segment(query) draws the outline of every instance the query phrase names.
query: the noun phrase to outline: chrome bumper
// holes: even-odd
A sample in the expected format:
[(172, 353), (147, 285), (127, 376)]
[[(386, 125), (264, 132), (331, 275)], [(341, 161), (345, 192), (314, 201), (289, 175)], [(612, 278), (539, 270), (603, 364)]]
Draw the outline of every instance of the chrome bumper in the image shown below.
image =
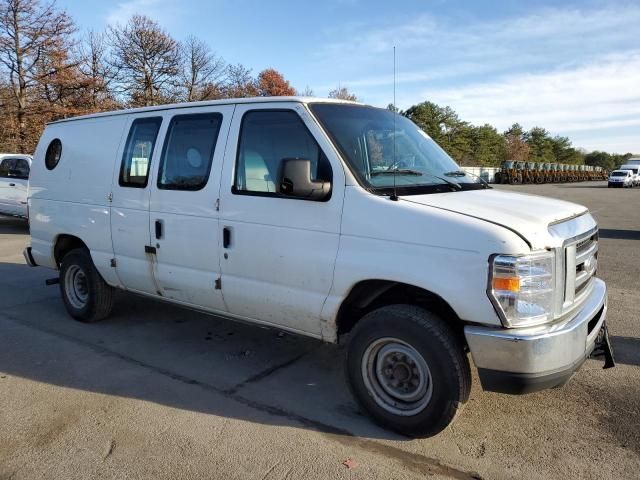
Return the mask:
[[(594, 277), (590, 294), (576, 313), (570, 318), (554, 324), (522, 329), (501, 329), (473, 326), (466, 326), (464, 330), (465, 336), (475, 364), (479, 371), (481, 381), (485, 389), (513, 393), (524, 393), (559, 385), (567, 381), (593, 351), (598, 334), (604, 324), (607, 311), (607, 292), (605, 282)], [(514, 387), (515, 391), (509, 391), (509, 385), (497, 386), (493, 384), (497, 382), (514, 382), (522, 384)]]

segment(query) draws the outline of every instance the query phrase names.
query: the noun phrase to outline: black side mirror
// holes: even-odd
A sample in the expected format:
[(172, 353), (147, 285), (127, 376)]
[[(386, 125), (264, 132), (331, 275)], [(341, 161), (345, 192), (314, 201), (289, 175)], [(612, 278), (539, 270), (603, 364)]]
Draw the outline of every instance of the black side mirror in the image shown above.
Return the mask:
[(331, 182), (319, 180), (315, 181), (311, 181), (311, 161), (307, 159), (288, 158), (281, 161), (278, 177), (277, 188), (279, 193), (284, 195), (303, 199), (314, 200), (323, 200), (327, 198), (331, 189)]

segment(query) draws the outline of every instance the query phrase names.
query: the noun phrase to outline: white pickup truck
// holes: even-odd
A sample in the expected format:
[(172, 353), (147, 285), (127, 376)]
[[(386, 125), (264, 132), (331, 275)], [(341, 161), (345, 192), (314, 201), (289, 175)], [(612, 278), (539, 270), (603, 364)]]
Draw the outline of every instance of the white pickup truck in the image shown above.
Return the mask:
[(32, 159), (28, 155), (0, 153), (0, 214), (23, 217), (26, 218), (28, 214), (27, 203), (28, 182)]
[(598, 227), (586, 207), (557, 200), (496, 190), (464, 172), (436, 143), (409, 120), (389, 111), (349, 102), (292, 97), (216, 101), (125, 110), (63, 120), (48, 125), (37, 147), (30, 184), (31, 244), (24, 252), (28, 263), (58, 270), (61, 294), (70, 316), (86, 323), (109, 316), (116, 288), (230, 318), (275, 327), (329, 342), (348, 342), (346, 365), (351, 391), (364, 409), (380, 424), (411, 436), (435, 435), (449, 424), (469, 396), (471, 380), (469, 351), (484, 389), (509, 393), (523, 393), (563, 385), (595, 350), (605, 353), (607, 367), (614, 365), (606, 331), (607, 294), (604, 282), (597, 277)]

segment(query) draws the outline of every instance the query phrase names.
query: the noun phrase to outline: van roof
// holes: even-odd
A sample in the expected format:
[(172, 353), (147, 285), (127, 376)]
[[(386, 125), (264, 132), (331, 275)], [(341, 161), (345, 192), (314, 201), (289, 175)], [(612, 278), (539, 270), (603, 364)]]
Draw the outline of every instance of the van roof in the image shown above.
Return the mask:
[(311, 103), (315, 102), (326, 103), (341, 103), (359, 105), (363, 105), (361, 103), (338, 99), (297, 96), (274, 96), (272, 97), (258, 97), (236, 98), (190, 102), (177, 103), (117, 110), (71, 117), (50, 122), (47, 124), (55, 124), (73, 121), (77, 120), (139, 113), (177, 109), (218, 105), (264, 103), (294, 102), (303, 103)]

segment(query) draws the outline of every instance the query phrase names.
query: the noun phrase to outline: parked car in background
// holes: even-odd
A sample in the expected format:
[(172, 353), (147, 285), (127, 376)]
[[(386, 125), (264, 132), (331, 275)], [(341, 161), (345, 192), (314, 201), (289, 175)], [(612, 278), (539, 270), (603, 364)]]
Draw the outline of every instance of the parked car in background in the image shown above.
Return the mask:
[(32, 159), (28, 155), (0, 153), (0, 214), (16, 216), (27, 218), (28, 214), (27, 201), (28, 189), (28, 181), (30, 173)]
[(633, 172), (630, 170), (615, 170), (610, 173), (608, 181), (608, 187), (620, 187), (622, 188), (633, 187)]
[(222, 100), (109, 112), (54, 122), (47, 126), (38, 144), (30, 183), (31, 243), (24, 252), (27, 263), (57, 270), (62, 298), (70, 316), (85, 323), (108, 317), (118, 288), (229, 318), (275, 327), (334, 343), (347, 341), (346, 370), (353, 395), (378, 423), (408, 435), (425, 437), (443, 431), (469, 397), (471, 377), (468, 351), (478, 369), (480, 381), (486, 390), (518, 394), (564, 385), (596, 348), (609, 356), (605, 366), (614, 366), (606, 331), (607, 285), (597, 277), (598, 225), (586, 207), (558, 200), (497, 190), (465, 172), (425, 133), (408, 119), (386, 110), (344, 101), (291, 97)]
[(632, 172), (632, 180), (633, 186), (640, 186), (640, 164), (626, 164), (621, 166), (620, 166), (618, 170), (628, 170)]

